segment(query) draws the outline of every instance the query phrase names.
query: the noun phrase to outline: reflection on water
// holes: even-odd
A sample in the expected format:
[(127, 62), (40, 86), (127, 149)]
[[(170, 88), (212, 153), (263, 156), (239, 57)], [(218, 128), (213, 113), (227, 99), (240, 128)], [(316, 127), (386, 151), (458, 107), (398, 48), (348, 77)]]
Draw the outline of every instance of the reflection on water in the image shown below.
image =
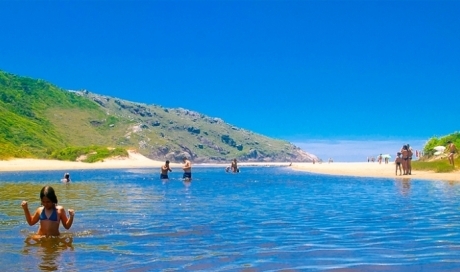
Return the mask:
[(399, 178), (401, 179), (396, 179), (396, 183), (397, 182), (399, 187), (400, 187), (401, 194), (404, 196), (408, 196), (410, 194), (411, 186), (411, 179), (409, 178)]
[[(29, 256), (32, 258), (39, 258), (38, 268), (42, 271), (55, 271), (62, 270), (63, 261), (61, 257), (61, 253), (67, 250), (73, 250), (73, 244), (72, 246), (73, 238), (71, 235), (63, 235), (59, 237), (46, 237), (35, 235), (30, 235), (25, 239), (24, 243), (24, 247), (22, 252), (25, 257)], [(73, 268), (69, 266), (69, 262), (64, 265), (67, 271)]]
[[(341, 270), (353, 269), (362, 271), (387, 270), (406, 271), (415, 269), (436, 270), (460, 270), (460, 210), (458, 200), (460, 196), (460, 184), (454, 182), (424, 181), (406, 178), (380, 179), (324, 176), (292, 171), (287, 168), (247, 168), (238, 175), (228, 175), (222, 169), (196, 168), (193, 182), (183, 182), (180, 173), (172, 172), (168, 181), (158, 180), (158, 171), (134, 170), (76, 171), (72, 173), (72, 183), (61, 184), (62, 173), (53, 171), (8, 174), (0, 173), (0, 235), (2, 242), (0, 249), (1, 268), (7, 271), (127, 271), (176, 271), (195, 270), (218, 271), (262, 271), (269, 270), (300, 271), (336, 269)], [(27, 226), (20, 203), (27, 199), (31, 211), (40, 205), (39, 190), (48, 183), (54, 187), (60, 203), (67, 210), (72, 207), (77, 212), (71, 230), (60, 229), (62, 234), (59, 238), (46, 239), (33, 236), (39, 226)]]

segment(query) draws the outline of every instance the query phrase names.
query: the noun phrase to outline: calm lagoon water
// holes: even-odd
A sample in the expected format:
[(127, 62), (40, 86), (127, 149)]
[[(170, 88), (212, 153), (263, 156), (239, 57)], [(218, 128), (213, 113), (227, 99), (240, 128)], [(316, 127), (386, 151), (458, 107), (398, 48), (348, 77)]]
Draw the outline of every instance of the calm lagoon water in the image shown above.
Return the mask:
[[(223, 168), (204, 168), (194, 167), (192, 183), (182, 183), (179, 169), (173, 171), (168, 182), (159, 181), (158, 169), (140, 169), (81, 171), (71, 171), (72, 184), (63, 184), (59, 181), (64, 173), (55, 171), (19, 173), (0, 173), (0, 261), (2, 271), (255, 271), (449, 271), (460, 270), (460, 184), (454, 182), (326, 176), (294, 171), (282, 167), (242, 168), (239, 174), (226, 173)], [(62, 238), (34, 241), (29, 238), (38, 226), (27, 226), (20, 203), (27, 199), (31, 212), (40, 205), (39, 192), (44, 185), (51, 185), (55, 188), (60, 204), (76, 210), (74, 225), (66, 232), (61, 225)]]

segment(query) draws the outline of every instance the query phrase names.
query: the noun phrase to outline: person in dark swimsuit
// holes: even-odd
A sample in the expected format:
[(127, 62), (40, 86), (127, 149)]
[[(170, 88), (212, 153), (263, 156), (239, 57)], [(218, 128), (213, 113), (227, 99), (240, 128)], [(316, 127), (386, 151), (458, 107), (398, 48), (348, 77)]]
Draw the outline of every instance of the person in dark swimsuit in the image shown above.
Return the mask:
[(183, 174), (183, 179), (186, 181), (191, 181), (192, 178), (191, 167), (192, 169), (191, 164), (190, 159), (189, 161), (186, 157), (183, 157), (183, 160), (184, 164), (183, 169), (184, 173)]
[(43, 208), (41, 214), (40, 212), (39, 220), (43, 220), (58, 221), (57, 211), (55, 207), (54, 209), (53, 207), (51, 215), (48, 217), (46, 214), (46, 210), (47, 209)]
[(408, 167), (409, 151), (407, 145), (403, 145), (403, 146), (400, 152), (402, 156), (402, 160), (403, 175), (407, 175), (408, 173)]
[(410, 175), (411, 175), (412, 163), (411, 165), (413, 155), (413, 151), (409, 144), (405, 145), (407, 146), (407, 152), (408, 150), (407, 159), (407, 174)]
[(160, 179), (169, 179), (168, 174), (168, 172), (172, 172), (172, 170), (171, 170), (169, 165), (170, 161), (168, 160), (164, 163), (166, 164), (162, 166), (161, 169)]
[(67, 217), (65, 210), (62, 206), (57, 206), (58, 200), (54, 190), (51, 186), (46, 186), (41, 189), (40, 194), (41, 203), (43, 207), (38, 207), (33, 215), (30, 214), (27, 201), (22, 201), (21, 205), (24, 211), (25, 217), (27, 222), (31, 227), (40, 221), (40, 225), (38, 230), (37, 235), (46, 236), (60, 236), (59, 227), (61, 222), (65, 229), (69, 229), (72, 225), (74, 216), (74, 210), (69, 208), (69, 217)]

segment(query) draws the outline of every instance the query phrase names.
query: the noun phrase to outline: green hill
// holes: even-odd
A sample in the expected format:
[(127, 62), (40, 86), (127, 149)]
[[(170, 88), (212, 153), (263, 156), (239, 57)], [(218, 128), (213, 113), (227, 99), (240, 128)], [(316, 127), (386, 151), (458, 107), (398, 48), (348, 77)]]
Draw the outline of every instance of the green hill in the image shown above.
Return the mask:
[[(85, 153), (102, 153), (101, 148), (135, 149), (150, 159), (180, 161), (184, 155), (197, 162), (226, 162), (234, 158), (243, 161), (310, 161), (316, 157), (285, 141), (274, 139), (233, 126), (219, 119), (181, 108), (172, 109), (164, 108), (158, 105), (147, 105), (96, 94), (86, 91), (71, 91), (63, 90), (45, 81), (18, 76), (0, 71), (0, 159), (17, 157), (75, 159), (75, 154)], [(120, 149), (116, 149), (116, 154), (120, 154)]]
[(425, 156), (429, 157), (433, 156), (435, 152), (434, 147), (439, 146), (447, 146), (447, 142), (450, 141), (454, 143), (457, 147), (460, 147), (460, 132), (456, 132), (440, 137), (433, 137), (428, 140), (424, 147), (424, 152)]
[(455, 167), (449, 164), (447, 157), (447, 152), (441, 152), (440, 154), (436, 154), (436, 150), (434, 148), (438, 146), (442, 146), (446, 147), (448, 141), (453, 142), (457, 148), (460, 148), (460, 132), (455, 132), (441, 137), (433, 137), (428, 140), (425, 145), (423, 151), (423, 156), (418, 160), (413, 162), (413, 169), (417, 170), (421, 170), (439, 172), (452, 172), (457, 170), (460, 163), (460, 159), (457, 153), (454, 157), (454, 161)]

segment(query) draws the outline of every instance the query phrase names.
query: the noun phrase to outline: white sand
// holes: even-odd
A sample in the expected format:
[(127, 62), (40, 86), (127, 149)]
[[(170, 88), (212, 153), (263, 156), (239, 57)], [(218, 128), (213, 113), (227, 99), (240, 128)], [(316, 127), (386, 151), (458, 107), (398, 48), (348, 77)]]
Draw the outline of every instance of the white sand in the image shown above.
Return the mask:
[(44, 170), (65, 170), (88, 169), (111, 169), (134, 168), (160, 168), (165, 162), (152, 160), (134, 151), (128, 151), (129, 155), (129, 158), (114, 158), (105, 160), (101, 162), (92, 163), (76, 162), (54, 160), (32, 159), (15, 159), (4, 161), (0, 161), (0, 171), (4, 172), (7, 171), (21, 171)]
[(412, 170), (412, 175), (405, 175), (399, 176), (399, 171), (397, 177), (395, 174), (395, 165), (393, 161), (388, 164), (373, 162), (375, 163), (370, 162), (340, 163), (334, 162), (332, 163), (293, 163), (292, 169), (309, 172), (323, 174), (347, 176), (373, 177), (398, 178), (406, 178), (430, 180), (460, 181), (460, 173), (457, 171), (449, 173), (437, 173), (433, 172)]
[[(291, 168), (296, 170), (322, 174), (345, 176), (378, 177), (395, 178), (407, 178), (433, 180), (460, 181), (460, 174), (458, 171), (450, 173), (438, 173), (413, 170), (411, 176), (396, 176), (394, 163), (385, 164), (363, 162), (355, 163), (346, 163), (334, 162), (332, 163), (293, 163)], [(152, 160), (134, 151), (129, 151), (129, 158), (114, 158), (105, 160), (102, 162), (90, 163), (35, 159), (15, 159), (4, 161), (0, 161), (0, 172), (13, 171), (52, 170), (60, 170), (67, 171), (79, 169), (112, 169), (135, 168), (155, 168), (159, 169), (165, 162)], [(252, 166), (268, 167), (277, 166), (289, 166), (288, 162), (270, 163), (261, 163), (239, 163), (239, 167)], [(230, 162), (227, 164), (195, 164), (192, 166), (206, 166), (225, 167), (230, 166)], [(171, 163), (171, 168), (181, 168), (183, 164), (177, 163)]]

